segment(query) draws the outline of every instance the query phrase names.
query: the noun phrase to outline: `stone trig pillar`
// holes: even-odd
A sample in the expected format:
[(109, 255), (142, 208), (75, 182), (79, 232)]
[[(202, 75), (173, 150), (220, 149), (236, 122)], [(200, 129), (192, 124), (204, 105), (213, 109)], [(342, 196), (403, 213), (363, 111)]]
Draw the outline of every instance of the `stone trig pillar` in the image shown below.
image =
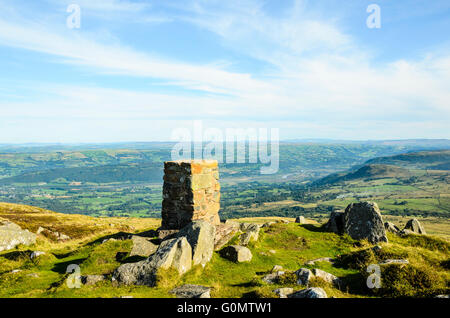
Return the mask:
[(204, 220), (216, 225), (220, 223), (220, 219), (218, 214), (220, 207), (220, 190), (218, 164), (217, 160), (183, 160), (181, 161), (169, 161), (164, 163), (164, 180), (162, 210), (162, 224), (161, 229), (168, 230), (176, 230), (182, 228), (192, 221), (197, 220)]

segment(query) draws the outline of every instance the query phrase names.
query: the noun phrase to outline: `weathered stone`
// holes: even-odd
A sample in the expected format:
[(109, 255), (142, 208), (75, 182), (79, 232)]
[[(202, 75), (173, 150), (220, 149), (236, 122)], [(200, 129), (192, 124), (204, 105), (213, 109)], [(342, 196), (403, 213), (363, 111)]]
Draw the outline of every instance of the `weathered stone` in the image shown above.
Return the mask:
[(386, 231), (396, 234), (399, 233), (400, 229), (395, 225), (391, 222), (385, 222), (384, 225)]
[(251, 261), (252, 257), (252, 253), (251, 252), (248, 248), (241, 246), (236, 245), (232, 245), (226, 247), (220, 251), (221, 256), (234, 262), (247, 262)]
[(371, 243), (384, 242), (388, 241), (385, 230), (380, 211), (377, 204), (374, 202), (363, 202), (359, 203), (353, 203), (346, 207), (344, 218), (344, 232), (350, 235), (352, 238), (357, 240), (366, 239)]
[(426, 234), (425, 230), (418, 220), (415, 217), (407, 222), (404, 229), (409, 230), (416, 234)]
[(240, 242), (239, 244), (243, 246), (247, 246), (250, 242), (254, 242), (258, 240), (259, 236), (259, 227), (255, 227), (257, 228), (250, 228), (245, 232), (241, 234), (240, 238)]
[(218, 214), (220, 207), (220, 186), (218, 180), (218, 164), (216, 160), (189, 160), (187, 161), (171, 161), (165, 162), (164, 167), (163, 204), (162, 202), (162, 229), (168, 230), (177, 229), (181, 229), (194, 220), (204, 220), (214, 225), (220, 224), (220, 219)]
[(340, 287), (341, 283), (339, 278), (334, 275), (319, 269), (313, 269), (312, 272), (315, 278), (319, 278), (325, 281), (326, 282), (330, 283), (337, 287)]
[(277, 282), (280, 276), (284, 275), (286, 273), (283, 271), (278, 271), (267, 274), (262, 279), (262, 280), (267, 283), (272, 284)]
[(339, 211), (332, 211), (330, 215), (330, 217), (328, 221), (325, 225), (325, 229), (330, 232), (332, 232), (338, 234), (343, 234), (344, 232), (344, 213)]
[(104, 280), (106, 278), (102, 275), (86, 275), (80, 277), (81, 283), (88, 286), (93, 285), (94, 285), (99, 282)]
[(321, 257), (323, 258), (319, 258), (312, 260), (306, 262), (305, 265), (315, 265), (316, 262), (324, 262), (333, 263), (334, 261), (335, 260), (329, 257)]
[(211, 288), (203, 286), (197, 285), (187, 284), (173, 289), (169, 292), (174, 294), (179, 298), (210, 298), (210, 292)]
[(288, 296), (289, 295), (293, 293), (293, 288), (279, 288), (272, 291), (281, 298), (287, 298)]
[(295, 273), (297, 277), (297, 284), (300, 285), (305, 285), (305, 286), (309, 285), (310, 280), (312, 279), (314, 275), (313, 275), (312, 271), (306, 268), (300, 268), (300, 269), (295, 272)]
[(264, 228), (270, 227), (272, 225), (277, 223), (273, 221), (269, 222), (267, 222), (262, 225), (261, 227)]
[(130, 251), (130, 256), (138, 256), (147, 257), (155, 253), (159, 246), (153, 243), (152, 243), (150, 239), (143, 237), (135, 235), (134, 234), (131, 238), (133, 242), (133, 246), (131, 252)]
[(295, 223), (304, 224), (306, 223), (306, 219), (302, 216), (298, 216), (295, 220)]
[(192, 265), (192, 249), (185, 237), (181, 237), (163, 241), (156, 252), (147, 259), (143, 261), (135, 263), (131, 263), (122, 265), (115, 270), (112, 278), (122, 284), (128, 285), (132, 284), (154, 286), (159, 269), (164, 269), (175, 268), (181, 275), (190, 269)]
[(0, 251), (8, 250), (12, 249), (21, 244), (26, 245), (30, 245), (36, 243), (36, 239), (37, 235), (28, 231), (29, 230), (24, 230), (16, 224), (8, 221), (4, 221), (0, 220)]
[(325, 291), (321, 288), (317, 287), (312, 287), (314, 288), (310, 288), (298, 291), (288, 295), (288, 298), (328, 298), (328, 297)]
[(404, 229), (402, 230), (398, 233), (399, 236), (404, 237), (410, 235), (412, 235), (417, 234), (408, 229)]
[(409, 261), (406, 259), (388, 259), (379, 263), (379, 265), (383, 265), (398, 264), (409, 264)]
[(260, 225), (259, 225), (255, 223), (240, 223), (240, 231), (244, 232), (255, 231), (259, 231)]
[(200, 264), (204, 266), (211, 260), (214, 250), (214, 243), (216, 230), (215, 226), (211, 225), (210, 223), (203, 220), (200, 220), (192, 222), (177, 233), (178, 237), (185, 237), (191, 246), (192, 247), (193, 265), (197, 265)]
[(158, 229), (157, 232), (158, 238), (162, 240), (171, 239), (176, 237), (179, 230), (170, 230)]
[(239, 230), (239, 227), (234, 226), (229, 224), (224, 224), (222, 223), (216, 226), (216, 232), (214, 242), (214, 250), (218, 250), (220, 249), (228, 243)]

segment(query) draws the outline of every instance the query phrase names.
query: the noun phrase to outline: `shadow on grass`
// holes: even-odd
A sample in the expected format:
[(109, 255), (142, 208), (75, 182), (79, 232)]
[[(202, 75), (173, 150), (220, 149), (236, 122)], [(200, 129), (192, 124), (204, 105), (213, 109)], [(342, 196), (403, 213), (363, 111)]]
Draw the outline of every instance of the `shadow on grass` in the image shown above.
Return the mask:
[(78, 258), (80, 259), (76, 259), (64, 262), (54, 264), (53, 268), (51, 270), (58, 273), (63, 274), (65, 274), (67, 270), (67, 267), (72, 264), (80, 265), (81, 263), (87, 259), (88, 258)]
[(27, 250), (25, 251), (15, 251), (6, 253), (0, 256), (6, 258), (6, 259), (15, 261), (21, 258), (29, 258), (32, 252), (31, 250)]
[(311, 224), (301, 224), (303, 225), (299, 225), (309, 231), (314, 232), (327, 232), (324, 226), (319, 226)]

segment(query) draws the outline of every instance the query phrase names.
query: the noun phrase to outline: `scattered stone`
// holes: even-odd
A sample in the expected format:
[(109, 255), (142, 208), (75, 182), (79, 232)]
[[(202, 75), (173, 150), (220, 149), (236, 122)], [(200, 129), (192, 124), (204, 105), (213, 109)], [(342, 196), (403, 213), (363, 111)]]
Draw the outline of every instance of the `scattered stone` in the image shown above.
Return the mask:
[(234, 262), (247, 262), (251, 261), (252, 257), (252, 255), (251, 251), (247, 248), (243, 246), (233, 245), (223, 248), (220, 252), (221, 256)]
[(310, 288), (298, 291), (288, 295), (288, 298), (328, 298), (328, 297), (325, 291), (321, 288), (317, 287), (312, 287), (314, 288)]
[(384, 224), (385, 230), (392, 233), (397, 234), (401, 231), (400, 230), (397, 226), (390, 222), (385, 222)]
[(133, 240), (133, 245), (132, 249), (130, 253), (130, 256), (138, 256), (147, 257), (155, 253), (158, 248), (157, 244), (152, 243), (150, 239), (143, 237), (135, 235), (134, 234), (131, 238), (132, 242)]
[(46, 254), (45, 252), (41, 251), (35, 251), (31, 253), (30, 258), (30, 259), (34, 259), (37, 258), (42, 255)]
[(216, 232), (214, 240), (214, 250), (219, 250), (229, 242), (239, 230), (239, 228), (232, 224), (220, 223), (222, 224), (217, 225), (216, 228)]
[(9, 273), (14, 274), (23, 271), (20, 269), (15, 269), (13, 270)]
[(316, 262), (326, 262), (333, 263), (334, 261), (335, 260), (329, 257), (321, 257), (323, 258), (319, 258), (312, 260), (306, 262), (305, 265), (315, 265)]
[(265, 223), (260, 227), (265, 228), (272, 226), (274, 224), (276, 224), (276, 222), (272, 221), (271, 222), (267, 222)]
[(281, 298), (288, 298), (288, 294), (289, 295), (293, 293), (293, 288), (279, 288), (272, 291)]
[(357, 240), (366, 239), (371, 243), (384, 242), (388, 242), (380, 211), (377, 204), (374, 202), (361, 202), (359, 203), (352, 203), (346, 207), (344, 218), (344, 232), (350, 235), (352, 238)]
[(295, 223), (304, 224), (306, 223), (306, 219), (302, 216), (298, 216), (295, 220)]
[(262, 279), (263, 281), (267, 283), (272, 284), (277, 282), (280, 276), (284, 275), (286, 273), (283, 271), (278, 271), (265, 275)]
[(170, 293), (174, 294), (179, 298), (210, 298), (210, 292), (211, 288), (203, 286), (197, 285), (187, 284), (182, 286), (175, 288), (170, 291)]
[(406, 223), (404, 230), (409, 230), (414, 233), (417, 234), (426, 234), (425, 230), (419, 221), (415, 218), (413, 218)]
[(168, 240), (162, 242), (157, 251), (147, 259), (140, 262), (124, 264), (116, 269), (113, 274), (113, 279), (122, 284), (128, 285), (132, 284), (154, 286), (156, 280), (156, 276), (159, 269), (175, 268), (182, 275), (192, 267), (192, 248), (185, 237), (181, 237)]
[(259, 230), (260, 227), (261, 226), (255, 223), (240, 223), (240, 225), (239, 230), (243, 232), (254, 231)]
[(325, 225), (325, 229), (330, 232), (332, 232), (338, 234), (343, 234), (344, 232), (344, 213), (339, 211), (332, 211), (330, 215), (330, 217), (328, 221)]
[(259, 237), (259, 234), (260, 228), (258, 225), (254, 224), (250, 224), (250, 225), (242, 227), (241, 225), (241, 229), (245, 232), (240, 236), (240, 245), (245, 246), (246, 246), (251, 242), (257, 241)]
[(81, 283), (88, 286), (93, 285), (94, 285), (99, 282), (104, 280), (106, 278), (102, 275), (87, 275), (83, 276), (80, 276)]
[(330, 283), (337, 287), (340, 287), (341, 283), (340, 284), (340, 279), (334, 275), (319, 269), (313, 269), (312, 272), (315, 278), (319, 278), (323, 280), (328, 283)]
[(409, 264), (409, 261), (405, 259), (388, 259), (379, 263), (379, 265), (383, 265), (396, 264)]
[(300, 268), (300, 269), (295, 272), (295, 273), (297, 277), (297, 284), (299, 285), (303, 285), (308, 286), (310, 281), (313, 277), (314, 276), (311, 270), (310, 270), (306, 268)]
[(28, 245), (35, 244), (37, 235), (28, 231), (29, 230), (24, 230), (16, 224), (8, 221), (4, 221), (0, 220), (0, 251), (10, 250), (21, 244)]
[(211, 259), (214, 251), (214, 243), (216, 228), (208, 222), (203, 220), (194, 221), (189, 224), (181, 230), (177, 235), (179, 237), (185, 236), (192, 248), (193, 265), (197, 265), (200, 264), (204, 267)]

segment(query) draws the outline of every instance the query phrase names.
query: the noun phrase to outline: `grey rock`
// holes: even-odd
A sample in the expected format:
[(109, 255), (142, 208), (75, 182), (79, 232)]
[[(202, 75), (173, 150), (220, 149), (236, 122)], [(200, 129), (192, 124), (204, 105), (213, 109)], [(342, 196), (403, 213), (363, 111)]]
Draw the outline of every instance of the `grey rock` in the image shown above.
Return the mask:
[(35, 244), (37, 235), (28, 231), (29, 230), (24, 230), (16, 224), (8, 221), (4, 221), (0, 220), (0, 251), (10, 250), (21, 244), (28, 245)]
[(319, 269), (313, 269), (312, 272), (315, 278), (319, 278), (325, 281), (326, 282), (330, 283), (337, 287), (340, 287), (341, 283), (339, 278), (334, 275)]
[(388, 259), (379, 263), (379, 265), (383, 265), (398, 264), (409, 264), (409, 261), (406, 259)]
[(288, 298), (288, 294), (289, 295), (293, 293), (293, 288), (279, 288), (272, 291), (281, 298)]
[(384, 225), (386, 231), (396, 234), (400, 232), (400, 230), (397, 226), (390, 222), (385, 222)]
[(404, 230), (409, 230), (416, 234), (426, 234), (424, 227), (421, 224), (416, 218), (413, 218), (406, 223)]
[(233, 245), (223, 248), (220, 252), (221, 256), (234, 262), (247, 262), (251, 261), (252, 257), (252, 255), (251, 251), (247, 248), (243, 246)]
[(306, 268), (300, 268), (299, 270), (295, 271), (295, 273), (297, 277), (297, 284), (301, 285), (305, 285), (305, 286), (309, 285), (310, 281), (314, 276), (311, 270), (310, 270)]
[(344, 232), (344, 213), (339, 211), (332, 211), (330, 215), (329, 219), (325, 226), (326, 231), (331, 232), (338, 234), (343, 234)]
[(380, 211), (377, 204), (374, 202), (362, 202), (360, 203), (353, 203), (347, 206), (344, 216), (344, 232), (354, 239), (359, 240), (366, 239), (371, 243), (388, 242)]
[(412, 235), (417, 234), (408, 229), (404, 229), (402, 230), (398, 233), (399, 236), (404, 237), (409, 236), (407, 235)]
[(133, 246), (131, 252), (130, 251), (130, 256), (138, 256), (147, 257), (155, 253), (159, 246), (153, 243), (152, 243), (150, 239), (143, 237), (135, 235), (134, 234), (131, 238), (133, 242)]
[(327, 294), (326, 293), (322, 288), (314, 287), (298, 291), (288, 295), (288, 298), (328, 298)]
[(81, 283), (88, 286), (93, 285), (94, 285), (99, 282), (104, 280), (106, 278), (102, 275), (86, 275), (80, 277)]
[(169, 292), (174, 294), (179, 298), (210, 298), (210, 292), (211, 288), (203, 286), (197, 285), (187, 284), (173, 289)]
[(274, 224), (276, 224), (276, 222), (272, 221), (271, 222), (267, 222), (262, 225), (261, 228), (266, 228), (272, 226)]
[(241, 234), (240, 238), (240, 242), (239, 244), (243, 246), (247, 246), (250, 242), (254, 242), (258, 240), (260, 228), (258, 226), (252, 225), (254, 226), (248, 226), (243, 234)]
[(187, 241), (188, 241), (192, 248), (193, 264), (196, 265), (200, 264), (204, 266), (211, 260), (214, 250), (214, 242), (216, 230), (215, 226), (206, 221), (202, 220), (192, 222), (178, 232), (177, 237), (186, 237)]
[(219, 250), (229, 242), (239, 230), (239, 226), (236, 226), (232, 224), (226, 224), (222, 223), (216, 226), (216, 232), (214, 240), (214, 250)]
[(283, 271), (278, 271), (267, 274), (262, 279), (262, 280), (267, 283), (272, 284), (277, 282), (280, 276), (284, 275), (286, 273)]
[(275, 272), (283, 270), (283, 267), (280, 265), (274, 265), (271, 271), (271, 272)]
[(333, 263), (334, 261), (335, 260), (329, 257), (321, 257), (323, 258), (319, 258), (312, 260), (306, 262), (305, 265), (313, 265), (317, 262), (326, 262)]
[(42, 255), (46, 254), (45, 252), (41, 251), (33, 251), (30, 256), (30, 259), (34, 259), (37, 258)]

